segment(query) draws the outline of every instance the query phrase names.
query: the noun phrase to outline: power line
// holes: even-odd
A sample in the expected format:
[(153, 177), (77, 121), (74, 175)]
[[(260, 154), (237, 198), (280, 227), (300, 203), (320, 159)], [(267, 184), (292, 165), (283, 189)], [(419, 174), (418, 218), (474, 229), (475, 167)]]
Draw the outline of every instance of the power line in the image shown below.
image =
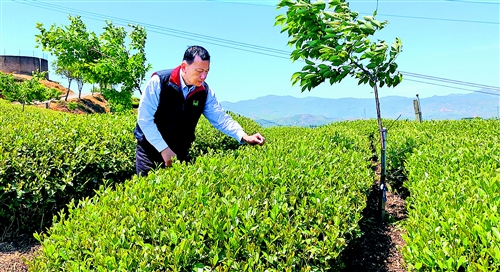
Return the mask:
[[(426, 17), (411, 16), (403, 15), (402, 15), (382, 14), (379, 13), (378, 16), (397, 17), (402, 18), (419, 19), (428, 20), (447, 21), (455, 22), (470, 23), (492, 24), (496, 24), (496, 25), (500, 24), (500, 22), (479, 21), (466, 20), (460, 19), (448, 19), (444, 18)], [(363, 13), (362, 14), (371, 15), (374, 13)]]
[(462, 0), (447, 0), (445, 1), (454, 2), (462, 2), (466, 3), (483, 4), (498, 4), (496, 5), (500, 4), (500, 2), (496, 1), (495, 2), (491, 1), (492, 2), (484, 1), (478, 1)]
[[(11, 0), (11, 1), (33, 6), (40, 8), (52, 10), (58, 12), (76, 12), (87, 15), (85, 16), (95, 20), (99, 20), (112, 18), (120, 22), (130, 23), (134, 23), (145, 26), (149, 31), (160, 34), (180, 38), (199, 41), (206, 43), (242, 51), (274, 57), (286, 59), (290, 59), (290, 52), (282, 50), (261, 46), (225, 39), (174, 29), (151, 24), (145, 24), (138, 21), (128, 20), (119, 17), (105, 16), (100, 14), (73, 9), (51, 4), (42, 3), (38, 1), (21, 1)], [(401, 71), (404, 75), (423, 79), (472, 87), (482, 88), (496, 91), (500, 91), (500, 87), (495, 87), (479, 84), (436, 77), (414, 73), (406, 72)], [(449, 86), (434, 84), (428, 82), (412, 80), (414, 81), (433, 85), (472, 91), (472, 90)]]
[[(500, 24), (500, 22), (480, 21), (471, 20), (455, 19), (444, 18), (430, 17), (422, 17), (416, 16), (402, 15), (386, 14), (378, 13), (378, 16), (396, 17), (401, 18), (417, 19), (426, 20), (447, 21), (467, 23), (493, 24)], [(204, 0), (210, 2), (215, 2), (233, 4), (261, 6), (274, 7), (273, 5), (256, 4), (245, 2), (228, 1), (218, 0)], [(448, 1), (465, 2), (480, 3), (497, 4), (499, 3), (487, 2), (481, 2), (461, 0), (446, 0)], [(360, 14), (369, 15), (373, 15), (373, 12), (368, 13), (364, 12), (360, 12)]]
[(500, 91), (500, 87), (495, 87), (486, 85), (467, 82), (437, 77), (420, 74), (408, 72), (401, 71), (402, 74), (407, 76), (414, 77), (431, 80), (442, 82), (450, 83), (460, 85), (474, 87), (492, 90), (496, 91)]
[(464, 88), (456, 87), (445, 85), (428, 82), (416, 80), (410, 79), (405, 79), (408, 81), (418, 82), (421, 83), (438, 86), (443, 87), (451, 88), (456, 89), (467, 90), (465, 91), (475, 92), (492, 95), (496, 96), (500, 96), (500, 94), (498, 93), (493, 93), (477, 90), (473, 90)]
[[(246, 43), (238, 42), (231, 40), (208, 36), (206, 35), (169, 28), (147, 23), (110, 16), (106, 16), (101, 14), (79, 10), (74, 9), (52, 4), (43, 3), (39, 1), (25, 1), (11, 0), (11, 1), (49, 10), (66, 13), (68, 12), (78, 14), (85, 14), (85, 17), (96, 20), (105, 19), (103, 20), (112, 19), (123, 24), (117, 23), (117, 25), (127, 26), (130, 23), (142, 25), (151, 32), (170, 36), (180, 38), (203, 42), (209, 44), (217, 45), (238, 50), (281, 58), (288, 59), (290, 52), (282, 50)], [(254, 50), (263, 51), (258, 53)]]
[[(211, 0), (204, 0), (207, 2), (217, 2), (221, 3), (238, 4), (245, 5), (260, 6), (271, 7), (275, 7), (276, 5), (277, 4), (272, 5), (260, 4), (252, 3), (248, 1), (244, 2), (238, 1), (240, 2), (234, 1), (229, 1)], [(260, 1), (254, 1), (257, 2), (262, 2)]]

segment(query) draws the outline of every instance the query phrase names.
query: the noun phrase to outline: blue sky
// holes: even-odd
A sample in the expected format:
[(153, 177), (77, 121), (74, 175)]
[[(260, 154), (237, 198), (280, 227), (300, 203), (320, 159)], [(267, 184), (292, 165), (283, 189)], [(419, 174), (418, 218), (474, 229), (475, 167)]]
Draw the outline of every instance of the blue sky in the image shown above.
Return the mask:
[[(333, 85), (325, 83), (309, 92), (301, 93), (299, 86), (292, 87), (290, 80), (292, 74), (302, 68), (303, 62), (292, 63), (284, 52), (291, 52), (286, 33), (280, 34), (281, 27), (274, 26), (275, 16), (284, 13), (285, 9), (276, 10), (276, 0), (203, 1), (171, 1), (167, 0), (147, 1), (16, 1), (0, 0), (0, 54), (46, 56), (50, 62), (53, 57), (35, 47), (36, 23), (41, 22), (47, 29), (53, 24), (60, 26), (69, 24), (68, 15), (81, 15), (88, 29), (100, 34), (107, 18), (117, 25), (125, 25), (129, 22), (146, 26), (148, 34), (146, 46), (146, 57), (153, 67), (147, 77), (154, 71), (174, 67), (180, 64), (185, 48), (190, 45), (201, 45), (208, 49), (212, 57), (211, 68), (207, 81), (220, 101), (241, 101), (268, 95), (289, 95), (297, 97), (312, 96), (330, 98), (354, 97), (359, 98), (373, 98), (372, 89), (367, 85), (358, 86), (354, 79), (345, 79), (342, 83)], [(429, 80), (413, 76), (405, 76), (403, 82), (395, 88), (383, 88), (379, 90), (381, 96), (397, 95), (414, 98), (417, 93), (421, 98), (454, 93), (470, 93), (481, 88), (464, 84), (452, 84), (444, 81), (450, 80), (500, 87), (500, 0), (406, 1), (389, 1), (379, 0), (377, 20), (388, 20), (388, 25), (371, 40), (380, 39), (391, 44), (397, 36), (403, 40), (403, 51), (397, 61), (400, 71), (440, 78)], [(354, 0), (349, 2), (351, 9), (365, 15), (372, 14), (378, 4), (374, 0)], [(66, 80), (50, 74), (51, 79), (66, 85)], [(500, 91), (489, 90), (497, 95)], [(493, 95), (491, 99), (500, 99)], [(76, 84), (71, 88), (76, 91)]]

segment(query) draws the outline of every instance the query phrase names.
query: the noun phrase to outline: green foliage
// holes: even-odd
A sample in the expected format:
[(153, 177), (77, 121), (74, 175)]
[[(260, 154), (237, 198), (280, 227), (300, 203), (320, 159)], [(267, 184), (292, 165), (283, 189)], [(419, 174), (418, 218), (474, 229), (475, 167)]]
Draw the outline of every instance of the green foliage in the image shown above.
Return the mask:
[[(0, 226), (16, 231), (28, 232), (42, 229), (50, 224), (52, 215), (62, 208), (72, 199), (78, 200), (86, 196), (91, 196), (100, 184), (121, 182), (135, 173), (135, 140), (132, 133), (136, 120), (136, 113), (123, 111), (118, 115), (74, 115), (29, 107), (23, 115), (17, 106), (8, 104), (5, 100), (0, 100), (0, 124), (3, 129), (0, 135), (0, 183)], [(197, 138), (191, 151), (194, 157), (210, 151), (221, 151), (227, 149), (236, 149), (241, 146), (237, 141), (219, 132), (205, 120), (197, 128)], [(248, 133), (262, 130), (257, 124), (249, 119), (232, 114), (234, 118), (245, 128)], [(77, 103), (69, 102), (68, 108), (73, 109), (77, 107)]]
[(78, 106), (78, 104), (76, 102), (72, 101), (73, 102), (68, 102), (67, 105), (68, 109), (71, 110), (76, 110)]
[(119, 182), (131, 177), (135, 172), (135, 144), (132, 132), (135, 116), (93, 115), (75, 115), (36, 108), (27, 108), (22, 114), (20, 107), (0, 100), (0, 166), (0, 228), (12, 231), (29, 232), (42, 229), (51, 223), (52, 217), (72, 199), (79, 199), (94, 194), (94, 190), (106, 182), (110, 183)]
[(407, 198), (408, 218), (402, 225), (406, 233), (403, 237), (407, 244), (402, 250), (402, 254), (411, 271), (497, 271), (500, 266), (500, 218), (499, 214), (500, 200), (500, 131), (497, 120), (478, 120), (407, 122), (398, 122), (390, 132), (391, 144), (400, 150), (407, 179), (404, 183), (411, 195)]
[(132, 98), (133, 93), (122, 90), (123, 91), (117, 91), (113, 89), (106, 88), (102, 88), (101, 92), (104, 97), (108, 102), (111, 110), (113, 112), (124, 112), (133, 109)]
[[(402, 74), (397, 71), (398, 66), (395, 61), (402, 49), (402, 41), (397, 37), (390, 48), (384, 41), (371, 42), (369, 37), (385, 27), (388, 21), (382, 22), (375, 20), (376, 10), (372, 16), (364, 16), (363, 19), (358, 18), (359, 13), (350, 10), (349, 5), (345, 0), (320, 0), (312, 2), (308, 0), (280, 0), (276, 9), (287, 8), (286, 15), (278, 15), (275, 19), (275, 25), (282, 25), (282, 32), (287, 32), (290, 38), (288, 44), (295, 48), (291, 54), (292, 61), (303, 59), (306, 63), (302, 70), (294, 73), (291, 80), (293, 85), (299, 82), (303, 93), (307, 89), (309, 91), (327, 80), (330, 84), (339, 83), (348, 75), (358, 78), (358, 85), (369, 83), (374, 91), (381, 146), (383, 127), (377, 86), (396, 87), (402, 80)], [(383, 176), (381, 182), (385, 181)]]
[(405, 238), (409, 246), (405, 247), (403, 254), (417, 270), (455, 270), (464, 269), (468, 271), (496, 271), (500, 266), (500, 214), (499, 210), (500, 204), (500, 151), (498, 121), (491, 121), (473, 120), (475, 121), (443, 122), (437, 126), (429, 124), (428, 128), (433, 130), (432, 137), (408, 158), (408, 187), (412, 196), (407, 203), (415, 208), (410, 210), (407, 225), (408, 234)]
[[(374, 135), (373, 120), (335, 123), (317, 128), (277, 127), (263, 129), (267, 145), (252, 147), (240, 145), (233, 139), (217, 135), (207, 120), (201, 119), (192, 152), (199, 157), (193, 165), (174, 163), (172, 168), (159, 170), (144, 178), (135, 177), (113, 187), (105, 186), (133, 176), (135, 142), (132, 135), (136, 114), (78, 116), (29, 107), (23, 114), (19, 107), (0, 100), (0, 178), (0, 227), (31, 231), (48, 225), (51, 217), (73, 199), (67, 211), (54, 218), (56, 223), (44, 234), (34, 234), (42, 243), (41, 253), (30, 264), (33, 271), (73, 270), (172, 271), (202, 270), (207, 271), (337, 271), (343, 266), (338, 257), (350, 241), (361, 235), (358, 223), (366, 203), (366, 196), (373, 181), (373, 172), (369, 169), (373, 146), (367, 135)], [(499, 121), (475, 119), (456, 121), (393, 122), (388, 135), (388, 165), (407, 178), (403, 183), (411, 193), (407, 199), (408, 219), (402, 224), (406, 245), (401, 250), (410, 271), (496, 271), (500, 265), (500, 156)], [(262, 130), (254, 121), (232, 114), (248, 133)], [(91, 197), (99, 186), (97, 196)]]
[(174, 163), (173, 167), (155, 172), (144, 178), (136, 178), (119, 185), (114, 190), (101, 188), (96, 197), (70, 206), (68, 216), (62, 216), (45, 235), (35, 235), (43, 243), (40, 255), (30, 264), (33, 271), (71, 270), (122, 271), (327, 271), (339, 269), (342, 265), (337, 257), (350, 241), (361, 235), (358, 224), (366, 202), (366, 194), (373, 180), (372, 172), (368, 168), (368, 138), (354, 130), (346, 131), (344, 127), (329, 126), (318, 130), (299, 128), (277, 128), (265, 131), (268, 140), (265, 146), (250, 147), (199, 157), (194, 165)]
[(303, 92), (311, 89), (328, 80), (331, 85), (341, 82), (348, 74), (359, 79), (359, 84), (369, 83), (372, 88), (376, 85), (394, 87), (402, 81), (402, 74), (396, 71), (398, 67), (395, 61), (402, 48), (402, 41), (398, 37), (390, 48), (384, 41), (371, 42), (369, 37), (385, 27), (387, 23), (375, 20), (376, 12), (371, 16), (365, 16), (361, 19), (358, 12), (350, 11), (348, 3), (344, 0), (330, 0), (325, 3), (323, 0), (314, 2), (302, 0), (282, 0), (276, 8), (287, 8), (286, 15), (281, 14), (276, 17), (275, 25), (282, 25), (282, 32), (287, 32), (290, 39), (288, 44), (296, 48), (291, 54), (291, 60), (305, 59), (306, 64), (301, 71), (292, 74), (292, 84), (299, 82)]
[[(145, 78), (145, 73), (151, 69), (151, 64), (146, 64), (145, 47), (147, 34), (144, 27), (136, 25), (128, 25), (133, 29), (128, 34), (123, 27), (118, 27), (114, 25), (110, 21), (106, 21), (106, 26), (103, 27), (104, 31), (100, 36), (101, 45), (98, 51), (101, 56), (100, 60), (93, 67), (94, 82), (106, 85), (116, 85), (120, 84), (121, 88), (120, 92), (125, 92), (131, 94), (126, 98), (130, 101), (135, 89), (141, 92), (141, 85)], [(127, 37), (129, 41), (129, 47), (125, 46)]]
[(5, 74), (0, 72), (0, 95), (5, 96), (10, 94), (17, 93), (19, 87), (15, 80), (14, 76), (11, 74)]
[(92, 64), (99, 60), (100, 56), (95, 49), (99, 47), (99, 40), (97, 36), (94, 32), (88, 32), (86, 26), (82, 21), (80, 16), (68, 16), (70, 24), (63, 27), (58, 27), (54, 24), (47, 30), (41, 23), (37, 23), (36, 28), (41, 32), (36, 37), (37, 47), (41, 47), (45, 51), (49, 52), (56, 57), (54, 64), (57, 73), (73, 79), (80, 78), (84, 78), (87, 82), (90, 76)]
[(407, 193), (404, 186), (407, 179), (405, 164), (409, 156), (414, 152), (417, 147), (428, 140), (428, 136), (422, 132), (420, 124), (414, 121), (408, 120), (402, 120), (394, 123), (388, 132), (388, 144), (389, 146), (386, 151), (386, 168), (387, 178), (392, 190), (403, 195)]
[[(48, 31), (41, 23), (37, 23), (37, 28), (40, 32), (36, 37), (36, 41), (43, 50), (51, 52), (57, 59), (55, 63), (57, 73), (81, 82), (99, 84), (110, 98), (116, 111), (125, 111), (131, 108), (131, 98), (134, 90), (140, 90), (141, 85), (145, 78), (145, 73), (151, 68), (151, 64), (146, 64), (145, 50), (146, 32), (144, 28), (136, 25), (128, 25), (133, 29), (128, 33), (121, 27), (114, 26), (111, 21), (106, 21), (103, 32), (99, 37), (93, 32), (88, 32), (80, 16), (73, 17), (69, 15), (70, 25), (63, 27), (57, 27), (53, 24)], [(119, 91), (109, 86), (122, 86)]]
[[(238, 141), (233, 138), (226, 135), (213, 127), (206, 118), (202, 116), (195, 131), (195, 140), (190, 150), (190, 156), (195, 157), (208, 153), (211, 151), (231, 150), (239, 148), (241, 145)], [(250, 119), (240, 115), (229, 112), (227, 113), (240, 124), (245, 132), (249, 135), (251, 135), (262, 131), (262, 127), (254, 121)]]
[(41, 73), (37, 71), (33, 75), (31, 79), (19, 82), (18, 84), (12, 75), (6, 75), (0, 72), (0, 92), (6, 99), (10, 101), (14, 101), (18, 102), (22, 104), (31, 104), (37, 101), (45, 101), (53, 99), (58, 98), (61, 92), (55, 88), (48, 88), (39, 82), (45, 78), (46, 72)]

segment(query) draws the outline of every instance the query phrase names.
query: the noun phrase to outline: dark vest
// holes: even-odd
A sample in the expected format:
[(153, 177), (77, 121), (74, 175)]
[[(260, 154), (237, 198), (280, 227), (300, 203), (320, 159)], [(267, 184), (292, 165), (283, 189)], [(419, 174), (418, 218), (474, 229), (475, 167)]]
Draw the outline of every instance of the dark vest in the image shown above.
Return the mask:
[[(154, 116), (154, 120), (162, 137), (173, 152), (179, 155), (187, 152), (195, 138), (195, 130), (199, 119), (204, 110), (208, 92), (208, 85), (205, 83), (191, 91), (185, 99), (181, 89), (180, 76), (180, 65), (176, 69), (164, 70), (154, 73), (159, 76), (161, 84), (158, 107)], [(137, 123), (134, 133), (137, 139), (140, 140), (145, 138)]]

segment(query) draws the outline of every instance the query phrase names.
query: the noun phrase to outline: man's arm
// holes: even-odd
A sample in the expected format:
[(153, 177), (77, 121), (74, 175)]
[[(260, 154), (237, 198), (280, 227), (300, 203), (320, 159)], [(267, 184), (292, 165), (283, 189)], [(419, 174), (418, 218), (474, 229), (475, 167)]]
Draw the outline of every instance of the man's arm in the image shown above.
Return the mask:
[(204, 110), (204, 115), (214, 127), (229, 136), (237, 140), (238, 142), (243, 143), (243, 142), (254, 145), (255, 144), (263, 145), (265, 141), (264, 137), (258, 133), (250, 136), (246, 134), (240, 125), (226, 113), (215, 96), (215, 94), (210, 88), (208, 91), (207, 99)]

